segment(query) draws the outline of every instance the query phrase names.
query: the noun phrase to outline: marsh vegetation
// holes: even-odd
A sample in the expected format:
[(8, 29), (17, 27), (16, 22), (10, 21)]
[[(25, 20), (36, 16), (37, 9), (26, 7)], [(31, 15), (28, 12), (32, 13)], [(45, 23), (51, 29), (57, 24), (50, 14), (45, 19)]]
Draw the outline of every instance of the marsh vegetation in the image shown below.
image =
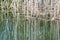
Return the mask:
[(54, 0), (0, 0), (0, 40), (60, 40), (60, 9), (59, 4), (60, 6), (60, 1), (59, 0), (55, 1), (57, 0), (52, 1)]

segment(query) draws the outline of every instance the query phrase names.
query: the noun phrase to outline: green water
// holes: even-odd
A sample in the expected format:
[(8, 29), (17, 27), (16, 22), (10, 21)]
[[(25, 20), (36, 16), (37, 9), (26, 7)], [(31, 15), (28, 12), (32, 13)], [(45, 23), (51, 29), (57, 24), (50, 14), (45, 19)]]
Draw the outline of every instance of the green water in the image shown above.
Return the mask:
[[(6, 19), (2, 21), (0, 21), (0, 40), (58, 40), (59, 35), (57, 34), (59, 33), (57, 29), (56, 30), (56, 25), (54, 21), (52, 24), (52, 26), (50, 26), (51, 22), (50, 21), (46, 22), (43, 20), (35, 20), (33, 19), (29, 21), (24, 21), (23, 18), (18, 22), (20, 23), (16, 25), (18, 25), (16, 30), (14, 23), (12, 19)], [(16, 37), (15, 38), (15, 36), (16, 36)]]

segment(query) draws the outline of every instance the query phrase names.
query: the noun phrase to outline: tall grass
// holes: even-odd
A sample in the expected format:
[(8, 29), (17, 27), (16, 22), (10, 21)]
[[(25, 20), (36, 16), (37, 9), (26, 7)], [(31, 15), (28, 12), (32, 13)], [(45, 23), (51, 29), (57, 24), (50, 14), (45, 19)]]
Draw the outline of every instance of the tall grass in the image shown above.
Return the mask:
[(42, 0), (38, 1), (40, 0), (0, 0), (0, 40), (60, 40), (60, 16), (59, 12), (60, 14), (59, 10), (60, 12), (59, 5), (60, 3), (58, 1), (54, 1), (55, 3), (54, 5), (53, 1), (49, 0), (48, 1)]

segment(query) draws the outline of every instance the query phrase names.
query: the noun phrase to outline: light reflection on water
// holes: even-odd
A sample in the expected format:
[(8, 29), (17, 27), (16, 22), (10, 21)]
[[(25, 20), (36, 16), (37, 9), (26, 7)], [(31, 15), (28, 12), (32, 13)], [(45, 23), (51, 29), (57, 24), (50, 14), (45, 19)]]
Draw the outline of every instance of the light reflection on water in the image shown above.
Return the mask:
[(8, 22), (8, 20), (7, 18), (5, 25), (6, 23), (5, 27), (4, 34), (3, 40), (6, 40), (9, 34)]
[[(13, 38), (12, 37), (14, 37), (14, 30), (13, 27), (10, 27), (14, 25), (10, 23), (12, 23), (12, 20), (8, 20), (8, 19), (4, 20), (4, 31), (3, 32), (0, 32), (0, 40), (13, 40)], [(11, 26), (8, 25), (11, 24)], [(12, 29), (12, 30), (11, 29)], [(10, 30), (11, 30), (11, 31)]]

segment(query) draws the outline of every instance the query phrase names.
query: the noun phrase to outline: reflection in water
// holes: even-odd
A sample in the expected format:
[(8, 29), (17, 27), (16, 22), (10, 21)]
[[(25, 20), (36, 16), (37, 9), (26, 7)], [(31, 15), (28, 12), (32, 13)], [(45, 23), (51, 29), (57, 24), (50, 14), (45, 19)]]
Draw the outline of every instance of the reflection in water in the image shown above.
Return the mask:
[[(56, 29), (56, 25), (54, 21), (50, 27), (50, 22), (46, 22), (45, 24), (43, 24), (44, 22), (40, 20), (39, 20), (39, 22), (36, 22), (37, 21), (25, 22), (25, 24), (23, 24), (24, 22), (22, 20), (20, 20), (20, 23), (19, 23), (20, 25), (18, 25), (17, 31), (15, 29), (14, 27), (13, 24), (14, 24), (12, 19), (6, 19), (6, 20), (4, 20), (4, 25), (2, 30), (4, 31), (0, 32), (0, 40), (59, 40), (59, 31)], [(36, 22), (36, 25), (35, 25), (35, 22)], [(47, 24), (49, 24), (48, 26)], [(25, 25), (24, 27), (23, 25)], [(13, 37), (16, 36), (16, 37)], [(35, 28), (35, 27), (37, 27)], [(15, 33), (15, 32), (17, 32)], [(21, 24), (22, 23), (22, 24)], [(1, 27), (0, 27), (1, 28)], [(20, 28), (19, 28), (20, 27)], [(25, 28), (25, 29), (24, 29)], [(17, 34), (16, 34), (17, 33)], [(17, 37), (17, 38), (16, 38)], [(35, 37), (35, 38), (34, 38)]]
[[(35, 40), (57, 40), (57, 39), (59, 40), (58, 38), (59, 38), (59, 35), (58, 34), (59, 32), (58, 33), (55, 27), (56, 27), (56, 24), (53, 25), (50, 31), (49, 25), (46, 24), (46, 25), (44, 25), (44, 26), (42, 25), (42, 23), (40, 23), (41, 25), (40, 25), (40, 28), (39, 25), (37, 24), (38, 25), (38, 28), (37, 31), (33, 27), (35, 27), (34, 24), (33, 25), (30, 25), (30, 24), (25, 24), (25, 25), (30, 25), (30, 26), (28, 26), (28, 27), (31, 27), (31, 28), (28, 28), (24, 30), (25, 31), (25, 33), (21, 31), (23, 31), (23, 28), (20, 26), (20, 29), (19, 28), (17, 29), (18, 31), (16, 32), (17, 34), (16, 37), (19, 37), (16, 39), (14, 38), (15, 33), (14, 33), (16, 31), (14, 30), (13, 23), (11, 19), (8, 20), (8, 19), (4, 20), (4, 31), (0, 32), (0, 40), (20, 40), (21, 39), (21, 40), (30, 40), (31, 39), (31, 40), (34, 40), (35, 35), (36, 36)], [(30, 30), (27, 32), (27, 29)], [(25, 26), (25, 28), (27, 27)], [(22, 25), (22, 24), (19, 24)], [(35, 33), (37, 33), (35, 34)], [(34, 21), (35, 22), (35, 21)], [(32, 22), (31, 22), (32, 23)], [(19, 26), (18, 26), (19, 27)], [(32, 26), (32, 27), (31, 26)], [(42, 26), (43, 26), (43, 27)], [(32, 28), (33, 28), (33, 29)], [(27, 36), (28, 35), (28, 36)], [(24, 37), (25, 36), (25, 37)]]
[(13, 26), (12, 21), (13, 20), (9, 20), (8, 19), (4, 20), (4, 31), (2, 32), (0, 32), (0, 40), (13, 40), (14, 34), (14, 30), (12, 26)]

